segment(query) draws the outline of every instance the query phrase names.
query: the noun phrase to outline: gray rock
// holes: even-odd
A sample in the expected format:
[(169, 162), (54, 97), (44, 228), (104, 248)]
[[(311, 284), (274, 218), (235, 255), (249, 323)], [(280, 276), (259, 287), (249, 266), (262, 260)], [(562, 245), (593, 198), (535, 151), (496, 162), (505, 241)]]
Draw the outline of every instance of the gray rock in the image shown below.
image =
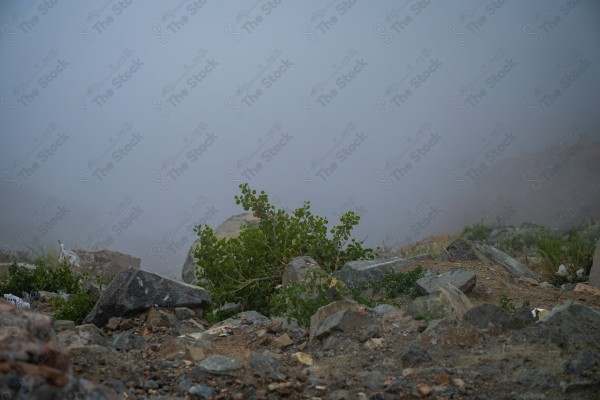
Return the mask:
[(188, 392), (192, 397), (194, 399), (207, 399), (213, 397), (214, 393), (214, 389), (211, 387), (202, 385), (198, 385), (196, 386), (192, 386), (188, 391)]
[(322, 339), (327, 336), (336, 331), (347, 332), (355, 331), (368, 324), (371, 319), (367, 316), (358, 312), (349, 310), (343, 310), (345, 311), (340, 311), (333, 314), (323, 321), (319, 326), (315, 334), (315, 338)]
[(347, 310), (352, 311), (359, 311), (362, 307), (357, 303), (353, 301), (345, 300), (341, 300), (339, 301), (333, 302), (321, 307), (311, 316), (310, 325), (310, 339), (312, 340), (315, 336), (319, 328), (324, 321), (332, 315), (338, 312)]
[(227, 302), (216, 308), (214, 309), (212, 313), (214, 317), (215, 316), (219, 315), (224, 316), (231, 316), (236, 314), (240, 312), (241, 310), (241, 304), (239, 303), (235, 303)]
[(426, 254), (406, 259), (395, 258), (390, 260), (386, 259), (366, 260), (360, 260), (347, 262), (335, 275), (347, 285), (351, 287), (357, 287), (367, 283), (380, 280), (385, 276), (392, 273), (402, 272), (403, 270), (420, 262), (420, 261), (434, 259), (431, 255)]
[(421, 347), (415, 346), (409, 348), (404, 350), (400, 358), (402, 362), (402, 368), (409, 368), (415, 367), (427, 362), (432, 361), (432, 359), (427, 350)]
[(145, 271), (132, 268), (128, 268), (117, 275), (104, 292), (92, 310), (86, 317), (84, 322), (93, 323), (97, 326), (103, 327), (109, 318), (123, 316), (143, 311), (154, 306), (163, 307), (186, 307), (207, 309), (211, 305), (211, 300), (207, 291), (202, 288), (173, 280)]
[(256, 373), (264, 377), (271, 379), (277, 379), (279, 375), (281, 369), (281, 365), (277, 359), (269, 352), (265, 351), (264, 353), (258, 353), (254, 352), (249, 356), (248, 361), (250, 368)]
[(508, 330), (520, 329), (525, 327), (534, 325), (534, 321), (530, 312), (527, 313), (528, 319), (518, 318), (512, 315), (505, 310), (493, 304), (484, 304), (470, 309), (464, 314), (463, 319), (480, 329), (487, 329), (491, 327), (495, 328), (500, 332), (504, 332)]
[(468, 298), (457, 288), (450, 283), (447, 283), (440, 288), (439, 292), (431, 295), (418, 297), (411, 303), (407, 306), (406, 311), (415, 318), (430, 320), (439, 319), (452, 316), (455, 317), (462, 317), (466, 311), (472, 308), (472, 304)]
[(380, 315), (389, 313), (394, 312), (399, 310), (398, 308), (388, 304), (380, 304), (373, 308), (373, 312), (377, 315)]
[(600, 238), (596, 245), (595, 252), (593, 258), (593, 264), (590, 271), (589, 278), (589, 284), (595, 287), (600, 288)]
[(136, 335), (131, 332), (121, 332), (121, 333), (114, 335), (112, 343), (113, 347), (117, 350), (127, 350), (142, 349), (148, 346), (147, 341), (143, 337)]
[(53, 327), (56, 332), (60, 332), (69, 330), (74, 332), (75, 328), (75, 322), (70, 320), (55, 320), (53, 323)]
[(237, 360), (233, 358), (217, 354), (214, 354), (209, 356), (202, 360), (198, 366), (198, 370), (199, 369), (206, 372), (220, 374), (243, 369), (243, 365)]
[(148, 312), (146, 317), (146, 321), (150, 326), (157, 327), (168, 327), (166, 328), (176, 327), (178, 324), (177, 318), (170, 313), (165, 311), (152, 308)]
[(473, 271), (469, 271), (463, 268), (459, 268), (448, 272), (440, 276), (429, 276), (421, 278), (416, 282), (422, 294), (431, 294), (439, 292), (440, 288), (447, 283), (451, 283), (465, 293), (469, 292), (476, 284), (476, 275)]
[(300, 256), (293, 259), (287, 264), (283, 275), (282, 282), (283, 285), (286, 285), (290, 283), (299, 283), (304, 281), (308, 272), (312, 270), (323, 271), (319, 265), (312, 257), (306, 256)]
[(539, 281), (543, 280), (541, 276), (502, 251), (486, 244), (480, 242), (461, 239), (456, 239), (445, 249), (451, 262), (470, 260), (478, 260), (490, 265), (499, 265), (503, 267), (512, 274), (519, 277), (524, 276), (532, 278)]
[[(242, 227), (246, 225), (258, 227), (260, 219), (254, 216), (252, 212), (248, 212), (230, 217), (215, 228), (214, 233), (217, 238), (229, 238), (238, 237)], [(197, 261), (193, 254), (200, 244), (198, 239), (192, 245), (187, 253), (187, 257), (182, 268), (182, 280), (187, 283), (196, 283), (196, 278), (195, 270)]]
[(192, 309), (185, 307), (178, 307), (174, 309), (176, 317), (182, 320), (186, 320), (194, 317), (196, 314)]

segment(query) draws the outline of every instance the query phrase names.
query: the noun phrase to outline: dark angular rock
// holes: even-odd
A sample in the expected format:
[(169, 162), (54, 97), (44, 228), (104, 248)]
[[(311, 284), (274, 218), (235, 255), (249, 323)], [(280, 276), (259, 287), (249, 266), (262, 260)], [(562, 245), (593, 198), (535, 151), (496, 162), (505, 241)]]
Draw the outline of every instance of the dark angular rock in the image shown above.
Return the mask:
[(269, 354), (259, 353), (254, 352), (249, 356), (248, 361), (250, 367), (253, 371), (261, 376), (266, 377), (272, 379), (277, 379), (281, 366), (279, 362), (276, 358)]
[(112, 282), (106, 289), (92, 310), (86, 317), (84, 322), (94, 324), (99, 327), (103, 327), (110, 317), (124, 316), (149, 309), (154, 306), (163, 307), (186, 307), (207, 309), (211, 303), (210, 295), (203, 288), (179, 282), (145, 271), (132, 268), (127, 268), (114, 278)]
[(403, 352), (401, 356), (402, 366), (404, 368), (414, 367), (433, 360), (426, 349), (419, 347), (411, 347)]
[[(499, 332), (504, 332), (508, 330), (520, 329), (527, 326), (526, 320), (517, 318), (512, 315), (505, 310), (493, 304), (482, 304), (482, 305), (472, 308), (466, 312), (463, 318), (466, 321), (480, 329), (486, 329), (490, 327), (490, 325), (498, 329)], [(534, 323), (531, 318), (528, 326), (532, 326)]]

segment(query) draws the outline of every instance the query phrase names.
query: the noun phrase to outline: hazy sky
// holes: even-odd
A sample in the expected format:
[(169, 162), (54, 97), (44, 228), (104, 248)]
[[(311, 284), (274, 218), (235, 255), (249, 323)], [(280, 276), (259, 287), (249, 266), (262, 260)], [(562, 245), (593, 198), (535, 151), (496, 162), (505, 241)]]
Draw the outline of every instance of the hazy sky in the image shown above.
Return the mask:
[[(551, 222), (569, 194), (547, 189), (554, 177), (544, 169), (556, 153), (543, 153), (548, 146), (559, 149), (579, 140), (584, 148), (599, 140), (600, 4), (596, 1), (347, 1), (98, 1), (2, 1), (0, 8), (0, 121), (1, 223), (0, 242), (5, 250), (55, 246), (59, 238), (70, 248), (108, 248), (141, 257), (143, 268), (178, 277), (187, 251), (194, 239), (193, 226), (201, 222), (214, 226), (242, 209), (232, 200), (241, 181), (266, 192), (279, 207), (296, 208), (309, 199), (315, 211), (333, 219), (351, 209), (363, 216), (355, 235), (371, 244), (397, 245), (435, 234), (455, 231), (494, 213), (496, 219), (509, 224), (528, 220), (538, 201), (548, 202), (550, 211), (541, 216)], [(538, 153), (548, 154), (530, 162), (532, 167), (508, 176), (493, 172), (504, 159)], [(512, 212), (501, 216), (502, 199), (508, 199)], [(584, 197), (583, 203), (598, 205), (598, 200)]]

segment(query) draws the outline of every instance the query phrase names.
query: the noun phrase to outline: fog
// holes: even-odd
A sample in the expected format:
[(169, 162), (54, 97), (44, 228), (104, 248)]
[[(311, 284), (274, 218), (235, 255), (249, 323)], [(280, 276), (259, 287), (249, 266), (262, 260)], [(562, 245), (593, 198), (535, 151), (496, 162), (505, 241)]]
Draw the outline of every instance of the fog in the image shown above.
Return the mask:
[(0, 243), (4, 250), (56, 248), (59, 239), (69, 248), (118, 250), (141, 258), (144, 269), (178, 277), (197, 224), (215, 225), (244, 210), (233, 201), (241, 181), (266, 192), (279, 208), (295, 209), (309, 199), (314, 212), (335, 221), (349, 209), (362, 216), (354, 235), (369, 245), (399, 246), (429, 236), (460, 231), (466, 224), (535, 222), (563, 228), (600, 215), (599, 130), (600, 3), (593, 1), (377, 1), (173, 1), (169, 2), (45, 0), (1, 2), (0, 67), (1, 186)]

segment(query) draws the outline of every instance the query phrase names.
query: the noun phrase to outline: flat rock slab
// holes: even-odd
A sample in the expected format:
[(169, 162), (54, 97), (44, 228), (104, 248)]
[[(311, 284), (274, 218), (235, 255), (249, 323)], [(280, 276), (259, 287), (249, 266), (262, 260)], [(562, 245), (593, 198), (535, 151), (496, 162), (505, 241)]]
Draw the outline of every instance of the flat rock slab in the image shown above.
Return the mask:
[(527, 277), (542, 281), (543, 279), (540, 275), (533, 271), (504, 252), (492, 246), (476, 241), (471, 241), (463, 239), (457, 239), (450, 244), (446, 249), (450, 261), (454, 262), (458, 261), (473, 260), (478, 260), (490, 265), (499, 265), (503, 267), (512, 274), (519, 277)]
[(425, 295), (430, 294), (437, 293), (446, 283), (450, 283), (461, 290), (464, 294), (473, 289), (476, 283), (476, 274), (472, 271), (461, 268), (447, 272), (440, 276), (429, 276), (421, 278), (416, 282), (421, 293)]
[(142, 270), (129, 267), (116, 276), (103, 293), (91, 312), (85, 318), (84, 323), (92, 323), (99, 327), (104, 327), (111, 317), (118, 317), (144, 311), (154, 306), (163, 307), (183, 307), (207, 309), (211, 304), (211, 298), (207, 291), (200, 287), (176, 281)]
[(347, 285), (353, 287), (357, 287), (367, 283), (377, 281), (389, 274), (401, 272), (405, 269), (423, 260), (433, 260), (432, 255), (426, 254), (406, 259), (396, 258), (392, 259), (360, 260), (347, 262), (335, 275)]

